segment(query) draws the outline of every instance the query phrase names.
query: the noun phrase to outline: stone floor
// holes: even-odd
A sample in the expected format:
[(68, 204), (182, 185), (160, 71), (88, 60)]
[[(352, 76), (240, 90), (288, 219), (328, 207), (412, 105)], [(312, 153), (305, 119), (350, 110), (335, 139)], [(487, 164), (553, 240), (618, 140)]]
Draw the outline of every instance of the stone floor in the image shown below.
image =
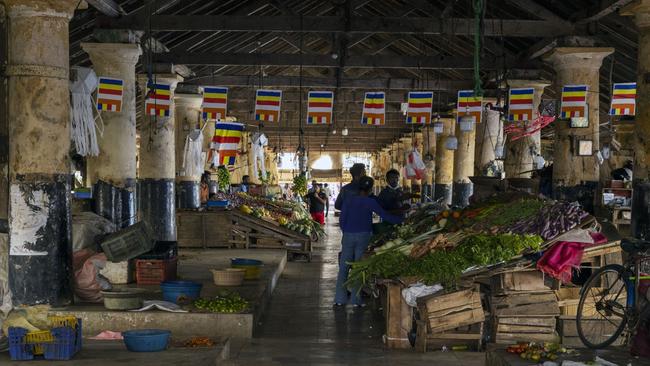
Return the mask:
[(312, 263), (289, 262), (271, 299), (271, 303), (257, 327), (254, 339), (246, 344), (231, 343), (231, 358), (228, 364), (237, 365), (442, 365), (480, 366), (484, 364), (484, 354), (468, 352), (431, 352), (424, 354), (410, 351), (384, 350), (382, 342), (383, 320), (377, 309), (368, 308), (361, 310), (349, 308), (339, 310), (332, 309), (338, 265), (337, 255), (340, 247), (341, 234), (337, 225), (338, 219), (330, 215), (326, 229), (328, 236), (324, 242), (317, 246)]

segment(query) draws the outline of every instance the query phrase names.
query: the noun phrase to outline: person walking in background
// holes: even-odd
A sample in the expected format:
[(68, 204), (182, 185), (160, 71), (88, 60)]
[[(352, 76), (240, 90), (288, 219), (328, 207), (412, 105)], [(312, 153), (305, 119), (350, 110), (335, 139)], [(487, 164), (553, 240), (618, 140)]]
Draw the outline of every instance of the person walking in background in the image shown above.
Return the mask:
[(341, 210), (340, 225), (343, 232), (341, 256), (339, 262), (339, 269), (336, 286), (335, 306), (343, 306), (349, 302), (356, 307), (366, 306), (359, 296), (360, 288), (351, 289), (349, 298), (345, 284), (347, 280), (351, 262), (359, 261), (367, 248), (372, 234), (372, 218), (373, 212), (378, 214), (382, 219), (393, 224), (397, 224), (403, 221), (402, 217), (390, 214), (381, 207), (375, 199), (369, 197), (375, 181), (369, 177), (363, 176), (357, 181), (358, 195), (346, 197)]
[(324, 183), (324, 185), (322, 191), (325, 194), (326, 198), (325, 216), (327, 217), (329, 213), (329, 208), (330, 202), (331, 192), (329, 188), (328, 183)]
[(315, 184), (312, 191), (307, 194), (306, 199), (309, 207), (309, 211), (312, 219), (322, 225), (326, 224), (325, 223), (324, 218), (325, 218), (324, 213), (326, 202), (326, 198), (325, 194), (321, 190), (320, 184)]

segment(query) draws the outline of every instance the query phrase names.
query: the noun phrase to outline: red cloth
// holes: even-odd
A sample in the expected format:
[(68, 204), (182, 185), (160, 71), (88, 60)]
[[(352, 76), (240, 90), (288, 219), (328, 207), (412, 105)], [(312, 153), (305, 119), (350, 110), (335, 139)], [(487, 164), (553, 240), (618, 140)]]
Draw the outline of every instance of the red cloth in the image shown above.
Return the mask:
[(311, 215), (312, 219), (322, 225), (326, 224), (325, 223), (325, 221), (324, 212), (312, 212)]
[(594, 244), (571, 242), (558, 242), (545, 252), (537, 263), (537, 268), (541, 271), (565, 283), (571, 282), (573, 268), (578, 268), (581, 263), (584, 250), (587, 247), (607, 242), (607, 238), (601, 233), (589, 233), (594, 240)]

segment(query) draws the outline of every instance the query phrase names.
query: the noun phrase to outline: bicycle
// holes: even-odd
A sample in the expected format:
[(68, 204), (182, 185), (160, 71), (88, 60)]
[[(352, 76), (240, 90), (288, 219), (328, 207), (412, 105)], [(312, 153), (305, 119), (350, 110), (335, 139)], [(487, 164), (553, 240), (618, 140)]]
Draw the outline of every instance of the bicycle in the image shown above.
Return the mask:
[(606, 347), (615, 342), (627, 327), (626, 342), (634, 332), (640, 320), (644, 318), (650, 309), (645, 293), (639, 294), (639, 288), (640, 280), (649, 280), (650, 276), (641, 274), (641, 265), (646, 262), (650, 262), (650, 254), (646, 253), (650, 250), (650, 241), (634, 239), (623, 239), (621, 243), (621, 249), (629, 255), (623, 265), (617, 264), (606, 265), (595, 271), (583, 286), (577, 310), (577, 331), (582, 342), (589, 348), (597, 349)]

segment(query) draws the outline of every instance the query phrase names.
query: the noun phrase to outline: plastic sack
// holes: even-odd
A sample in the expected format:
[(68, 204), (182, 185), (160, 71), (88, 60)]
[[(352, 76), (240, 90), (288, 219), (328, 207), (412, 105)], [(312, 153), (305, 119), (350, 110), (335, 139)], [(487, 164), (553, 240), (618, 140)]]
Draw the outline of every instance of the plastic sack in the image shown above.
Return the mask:
[(115, 232), (116, 228), (114, 224), (110, 220), (91, 212), (81, 212), (72, 216), (72, 226), (73, 252), (76, 252), (86, 248), (90, 248), (95, 249), (97, 246), (97, 239), (103, 235)]
[(107, 260), (106, 256), (102, 253), (96, 254), (86, 249), (73, 253), (74, 279), (74, 289), (75, 295), (83, 301), (92, 302), (100, 302), (104, 299), (101, 294), (101, 290), (107, 290), (111, 288), (110, 283), (98, 273), (104, 266)]
[(406, 178), (411, 179), (424, 179), (426, 171), (426, 166), (423, 161), (421, 156), (416, 149), (412, 149), (407, 156), (406, 162), (405, 173)]
[(444, 288), (439, 284), (437, 284), (430, 286), (425, 285), (421, 283), (417, 283), (402, 290), (402, 296), (407, 304), (412, 307), (417, 307), (417, 298), (427, 296), (433, 294), (442, 290)]

